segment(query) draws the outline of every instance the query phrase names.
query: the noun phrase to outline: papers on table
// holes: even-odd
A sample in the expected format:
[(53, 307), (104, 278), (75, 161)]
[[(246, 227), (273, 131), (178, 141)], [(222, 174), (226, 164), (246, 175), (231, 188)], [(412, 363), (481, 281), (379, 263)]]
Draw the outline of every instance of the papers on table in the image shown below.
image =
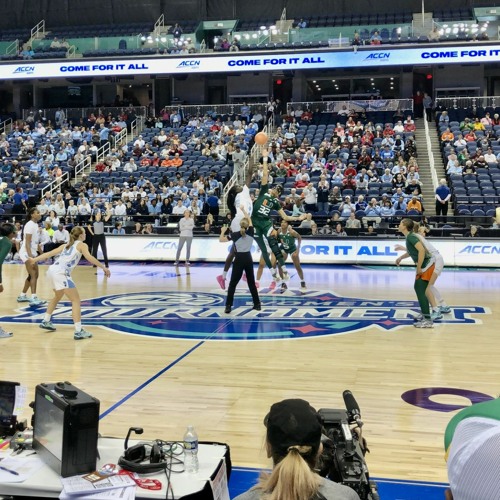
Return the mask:
[(23, 482), (30, 478), (40, 469), (45, 466), (44, 462), (39, 458), (35, 456), (31, 457), (14, 457), (10, 456), (0, 461), (0, 483), (18, 483)]
[(76, 476), (65, 478), (61, 478), (61, 482), (63, 486), (63, 491), (59, 498), (66, 499), (89, 498), (95, 500), (116, 498), (122, 500), (129, 500), (135, 498), (136, 483), (129, 476), (117, 475), (113, 475), (96, 482), (91, 482), (85, 479), (81, 476)]
[(123, 500), (134, 500), (135, 496), (136, 488), (131, 486), (127, 487), (114, 489), (102, 492), (92, 493), (84, 493), (77, 495), (68, 495), (64, 490), (59, 497), (60, 500), (77, 500), (81, 499), (102, 500), (114, 499)]

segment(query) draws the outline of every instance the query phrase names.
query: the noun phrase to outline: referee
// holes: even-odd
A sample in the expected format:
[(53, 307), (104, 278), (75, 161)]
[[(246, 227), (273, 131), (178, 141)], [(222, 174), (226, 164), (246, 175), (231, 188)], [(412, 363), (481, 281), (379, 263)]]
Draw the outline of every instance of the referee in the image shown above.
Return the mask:
[(251, 252), (251, 248), (254, 241), (254, 230), (251, 219), (246, 211), (244, 206), (240, 206), (241, 210), (243, 211), (244, 217), (240, 222), (240, 231), (232, 232), (226, 235), (227, 228), (223, 226), (219, 240), (222, 242), (226, 242), (230, 240), (233, 242), (235, 256), (233, 264), (233, 268), (226, 301), (225, 313), (230, 313), (232, 308), (235, 290), (244, 273), (246, 274), (247, 282), (253, 301), (253, 310), (261, 310), (260, 300), (256, 286)]
[(103, 256), (104, 263), (106, 268), (109, 268), (109, 263), (108, 259), (106, 241), (106, 237), (104, 231), (104, 222), (108, 222), (111, 217), (112, 213), (108, 210), (105, 215), (103, 221), (101, 210), (97, 210), (94, 217), (93, 225), (88, 224), (88, 229), (92, 236), (92, 256), (97, 258), (98, 249), (100, 245)]

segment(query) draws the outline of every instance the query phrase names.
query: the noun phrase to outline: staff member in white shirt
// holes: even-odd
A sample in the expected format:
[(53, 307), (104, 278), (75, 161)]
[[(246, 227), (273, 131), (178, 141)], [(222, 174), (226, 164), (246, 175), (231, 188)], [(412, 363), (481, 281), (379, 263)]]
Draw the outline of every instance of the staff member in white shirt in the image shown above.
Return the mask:
[(179, 260), (182, 249), (185, 243), (186, 245), (186, 259), (185, 263), (187, 266), (191, 264), (189, 263), (191, 247), (193, 237), (194, 221), (189, 210), (184, 210), (184, 216), (179, 222), (179, 232), (180, 230), (178, 247), (174, 266), (179, 266)]
[(59, 224), (57, 229), (54, 233), (53, 238), (53, 242), (58, 246), (69, 242), (70, 237), (69, 233), (65, 228), (63, 224)]

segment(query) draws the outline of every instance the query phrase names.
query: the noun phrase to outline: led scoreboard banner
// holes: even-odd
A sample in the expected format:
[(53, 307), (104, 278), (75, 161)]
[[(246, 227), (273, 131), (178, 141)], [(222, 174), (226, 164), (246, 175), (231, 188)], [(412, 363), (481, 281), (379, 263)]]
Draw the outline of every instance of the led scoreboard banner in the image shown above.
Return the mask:
[(231, 52), (222, 55), (196, 54), (184, 57), (160, 56), (145, 58), (79, 59), (48, 62), (22, 61), (11, 63), (0, 64), (0, 79), (7, 80), (38, 78), (109, 76), (179, 74), (199, 73), (288, 70), (392, 66), (482, 63), (490, 63), (500, 61), (500, 44), (473, 44), (462, 45), (412, 46), (387, 49), (383, 47), (339, 50), (252, 53), (241, 52), (237, 53)]

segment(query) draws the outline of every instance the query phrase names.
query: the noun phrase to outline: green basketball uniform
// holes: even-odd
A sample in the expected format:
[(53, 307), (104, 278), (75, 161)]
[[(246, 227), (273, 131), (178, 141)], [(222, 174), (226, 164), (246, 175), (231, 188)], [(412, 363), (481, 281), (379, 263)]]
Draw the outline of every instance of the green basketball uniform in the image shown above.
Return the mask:
[[(417, 235), (411, 231), (406, 238), (406, 246), (408, 253), (415, 264), (418, 262), (418, 250), (416, 249), (416, 245), (421, 242)], [(424, 271), (433, 263), (430, 254), (426, 249), (426, 255), (422, 264), (422, 270)]]
[(254, 202), (251, 219), (257, 233), (266, 235), (270, 227), (272, 227), (272, 222), (270, 218), (270, 214), (272, 210), (280, 211), (282, 207), (278, 200), (268, 193), (269, 187), (268, 185), (262, 185), (258, 197)]
[(291, 234), (287, 232), (285, 233), (279, 232), (278, 235), (278, 239), (283, 250), (289, 255), (294, 253), (297, 249), (296, 244), (296, 240)]

